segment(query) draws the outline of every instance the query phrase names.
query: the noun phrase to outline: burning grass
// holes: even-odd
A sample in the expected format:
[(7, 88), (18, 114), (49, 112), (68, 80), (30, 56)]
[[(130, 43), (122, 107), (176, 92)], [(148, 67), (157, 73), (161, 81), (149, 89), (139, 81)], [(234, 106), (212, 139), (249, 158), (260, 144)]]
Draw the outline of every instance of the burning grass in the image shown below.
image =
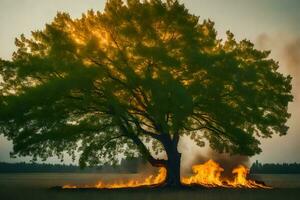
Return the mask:
[[(232, 172), (234, 176), (232, 179), (228, 178), (222, 177), (222, 173), (224, 170), (219, 164), (212, 160), (209, 160), (203, 164), (195, 165), (192, 168), (194, 174), (188, 177), (184, 177), (180, 180), (184, 186), (196, 186), (213, 187), (236, 188), (261, 188), (268, 189), (272, 188), (260, 183), (253, 180), (247, 179), (249, 173), (249, 169), (242, 165), (240, 165), (233, 169)], [(86, 185), (82, 186), (72, 185), (65, 185), (61, 188), (66, 189), (109, 189), (132, 188), (136, 188), (156, 186), (163, 185), (166, 177), (167, 173), (166, 169), (162, 167), (156, 176), (151, 175), (147, 177), (143, 180), (139, 180), (119, 181), (111, 183), (107, 183), (100, 181), (94, 185)]]
[(207, 187), (217, 187), (240, 188), (272, 188), (264, 185), (265, 184), (257, 183), (256, 181), (247, 179), (247, 177), (249, 173), (249, 169), (242, 165), (240, 165), (233, 169), (232, 173), (233, 173), (234, 177), (232, 180), (228, 178), (222, 177), (221, 174), (224, 170), (219, 164), (212, 160), (209, 160), (203, 164), (195, 165), (192, 168), (194, 175), (193, 175), (189, 177), (182, 177), (181, 182), (185, 185), (201, 185)]
[(141, 187), (158, 185), (162, 184), (164, 182), (166, 175), (167, 172), (165, 168), (161, 167), (163, 168), (160, 168), (158, 174), (155, 176), (151, 175), (147, 177), (143, 180), (135, 180), (123, 181), (119, 181), (112, 183), (105, 183), (101, 181), (100, 181), (95, 185), (87, 185), (83, 186), (67, 185), (63, 186), (63, 189), (68, 189), (85, 188), (104, 189), (109, 189), (126, 188), (130, 188)]

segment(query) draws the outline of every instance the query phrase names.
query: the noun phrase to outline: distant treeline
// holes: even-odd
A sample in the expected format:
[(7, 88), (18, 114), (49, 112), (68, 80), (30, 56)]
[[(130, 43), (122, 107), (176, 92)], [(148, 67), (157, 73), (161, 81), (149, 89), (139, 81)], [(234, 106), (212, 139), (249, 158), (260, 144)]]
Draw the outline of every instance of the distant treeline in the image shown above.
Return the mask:
[[(29, 163), (22, 162), (20, 163), (10, 163), (0, 162), (0, 173), (26, 173), (49, 172), (53, 172), (57, 173), (61, 172), (84, 173), (138, 173), (138, 168), (144, 164), (142, 160), (136, 159), (131, 160), (123, 160), (120, 165), (116, 166), (105, 165), (101, 166), (93, 167), (89, 167), (82, 169), (78, 166), (70, 164), (71, 165), (59, 164), (51, 164)], [(274, 164), (268, 163), (264, 164), (257, 162), (253, 163), (250, 169), (250, 173), (255, 174), (293, 174), (300, 173), (300, 163), (294, 163), (290, 164), (286, 163), (280, 164)]]
[(256, 161), (257, 162), (253, 163), (250, 169), (250, 173), (257, 174), (296, 174), (300, 173), (300, 163), (293, 163), (287, 164), (289, 163), (277, 164), (269, 163), (263, 164)]
[[(74, 172), (81, 171), (79, 167), (74, 165), (70, 165), (52, 164), (47, 164), (31, 163), (27, 163), (23, 162), (19, 163), (10, 163), (0, 162), (0, 172), (4, 173), (7, 172)], [(87, 170), (86, 168), (85, 171)]]
[(0, 162), (0, 173), (28, 173), (49, 172), (53, 172), (57, 173), (62, 172), (91, 173), (95, 172), (99, 173), (103, 172), (104, 173), (137, 173), (139, 164), (143, 161), (137, 159), (133, 159), (131, 160), (122, 160), (121, 164), (116, 166), (105, 165), (101, 166), (93, 167), (89, 167), (82, 169), (78, 166), (70, 164), (71, 165), (59, 164), (51, 164), (31, 163), (27, 163), (23, 162), (17, 163), (12, 163)]

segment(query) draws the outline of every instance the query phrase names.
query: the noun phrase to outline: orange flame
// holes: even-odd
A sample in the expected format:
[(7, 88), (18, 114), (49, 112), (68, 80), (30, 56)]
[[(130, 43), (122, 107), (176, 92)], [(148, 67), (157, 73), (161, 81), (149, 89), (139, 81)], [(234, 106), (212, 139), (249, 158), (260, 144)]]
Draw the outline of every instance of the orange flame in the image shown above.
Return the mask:
[(218, 186), (222, 186), (222, 182), (220, 178), (221, 176), (221, 172), (225, 170), (224, 169), (220, 167), (218, 163), (217, 163), (212, 160), (210, 160), (203, 164), (195, 165), (192, 168), (193, 173), (195, 173), (196, 174), (192, 176), (187, 178), (183, 178), (182, 177), (181, 182), (186, 185), (197, 184), (209, 187)]
[[(217, 187), (240, 188), (272, 188), (261, 184), (260, 184), (252, 180), (248, 180), (247, 176), (249, 173), (249, 169), (242, 165), (237, 166), (239, 167), (234, 168), (232, 172), (234, 176), (233, 180), (228, 179), (221, 176), (221, 174), (224, 170), (219, 164), (212, 160), (209, 160), (203, 164), (195, 165), (192, 168), (194, 175), (187, 177), (182, 177), (181, 181), (183, 185), (201, 185), (207, 187)], [(105, 183), (100, 181), (96, 184), (92, 186), (88, 185), (82, 186), (66, 185), (62, 187), (66, 189), (83, 188), (113, 189), (114, 188), (130, 188), (146, 186), (157, 185), (161, 184), (165, 181), (167, 173), (166, 168), (162, 167), (159, 171), (158, 175), (155, 176), (151, 175), (141, 181), (137, 180), (122, 181), (113, 183)]]
[(249, 173), (249, 169), (243, 166), (244, 165), (239, 165), (239, 166), (233, 169), (232, 173), (236, 175), (235, 176), (234, 180), (229, 184), (233, 187), (239, 187), (256, 188), (271, 188), (271, 187), (260, 184), (255, 182), (256, 181), (251, 180), (247, 180), (247, 176)]
[(86, 185), (82, 187), (83, 186), (67, 185), (63, 186), (64, 189), (84, 188), (91, 188), (104, 189), (123, 188), (129, 188), (146, 186), (157, 185), (163, 183), (165, 179), (167, 171), (166, 170), (163, 166), (159, 170), (159, 171), (158, 175), (155, 176), (151, 175), (141, 181), (137, 180), (132, 180), (124, 182), (120, 181), (121, 182), (111, 183), (105, 183), (101, 181), (100, 181), (95, 185), (94, 186)]
[(252, 180), (248, 180), (247, 177), (249, 170), (245, 166), (241, 165), (233, 169), (232, 173), (234, 174), (234, 179), (230, 180), (226, 178), (221, 177), (221, 174), (224, 170), (219, 164), (212, 160), (210, 160), (202, 164), (193, 166), (192, 169), (195, 174), (189, 177), (185, 177), (181, 179), (181, 182), (185, 185), (200, 185), (208, 187), (221, 187), (244, 188), (270, 188), (270, 187), (257, 183), (256, 182)]

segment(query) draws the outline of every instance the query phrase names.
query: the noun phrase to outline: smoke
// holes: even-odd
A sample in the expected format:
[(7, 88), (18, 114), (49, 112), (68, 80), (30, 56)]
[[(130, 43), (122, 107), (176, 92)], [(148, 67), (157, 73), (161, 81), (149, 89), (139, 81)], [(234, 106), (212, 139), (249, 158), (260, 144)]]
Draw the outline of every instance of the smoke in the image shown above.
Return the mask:
[(227, 177), (232, 177), (232, 170), (239, 165), (243, 165), (249, 167), (250, 161), (249, 163), (249, 158), (248, 156), (236, 155), (232, 155), (224, 153), (219, 153), (213, 150), (206, 145), (205, 147), (200, 147), (195, 144), (189, 137), (185, 136), (185, 137), (181, 138), (178, 149), (182, 153), (181, 164), (181, 173), (183, 176), (192, 174), (192, 166), (198, 164), (202, 164), (211, 159), (220, 164), (220, 166), (225, 170), (222, 172), (222, 176)]
[(299, 100), (300, 96), (300, 36), (294, 36), (294, 37), (282, 34), (271, 35), (264, 33), (257, 37), (255, 43), (258, 49), (265, 50), (271, 50), (271, 57), (277, 61), (279, 61), (280, 68), (279, 69), (282, 73), (291, 75), (293, 79), (292, 82), (293, 88), (292, 92), (295, 98), (294, 102), (300, 104)]
[[(271, 58), (272, 58), (279, 62), (279, 71), (283, 73), (292, 77), (292, 93), (294, 97), (293, 102), (289, 104), (288, 112), (291, 113), (291, 117), (288, 121), (287, 124), (290, 128), (287, 135), (279, 139), (278, 137), (273, 140), (275, 142), (263, 141), (262, 143), (264, 156), (263, 154), (262, 158), (266, 156), (266, 159), (278, 159), (279, 158), (285, 162), (294, 162), (296, 158), (299, 161), (299, 153), (298, 144), (300, 143), (300, 139), (299, 135), (300, 131), (300, 125), (299, 121), (300, 115), (300, 52), (300, 35), (293, 36), (286, 34), (262, 34), (256, 39), (256, 44), (257, 48), (265, 50), (271, 50)], [(283, 148), (277, 149), (273, 148), (280, 141)]]
[(290, 73), (293, 78), (293, 87), (294, 85), (293, 93), (295, 97), (295, 102), (296, 100), (299, 105), (300, 103), (300, 78), (300, 37), (298, 37), (291, 41), (290, 41), (286, 44), (282, 50), (282, 56), (285, 62), (285, 64), (289, 73)]
[(299, 38), (295, 38), (295, 39), (286, 44), (283, 52), (284, 52), (284, 56), (286, 60), (288, 65), (286, 66), (288, 67), (292, 70), (290, 71), (294, 71), (299, 73), (300, 65), (300, 36)]

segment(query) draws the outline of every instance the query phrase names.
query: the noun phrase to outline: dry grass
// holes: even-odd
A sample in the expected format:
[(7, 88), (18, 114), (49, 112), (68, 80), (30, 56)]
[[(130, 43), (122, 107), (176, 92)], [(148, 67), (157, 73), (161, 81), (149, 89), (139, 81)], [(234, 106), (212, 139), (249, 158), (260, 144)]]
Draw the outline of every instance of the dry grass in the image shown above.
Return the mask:
[(177, 190), (166, 188), (127, 190), (65, 190), (49, 189), (51, 186), (60, 185), (70, 182), (80, 182), (85, 183), (96, 177), (93, 175), (79, 175), (74, 177), (74, 174), (36, 174), (32, 175), (28, 174), (0, 174), (0, 199), (3, 200), (79, 200), (101, 200), (105, 199), (110, 200), (186, 200), (255, 200), (292, 200), (299, 199), (300, 195), (300, 188), (286, 188), (266, 190), (262, 189), (227, 189), (221, 188), (205, 189), (201, 188), (177, 189)]

